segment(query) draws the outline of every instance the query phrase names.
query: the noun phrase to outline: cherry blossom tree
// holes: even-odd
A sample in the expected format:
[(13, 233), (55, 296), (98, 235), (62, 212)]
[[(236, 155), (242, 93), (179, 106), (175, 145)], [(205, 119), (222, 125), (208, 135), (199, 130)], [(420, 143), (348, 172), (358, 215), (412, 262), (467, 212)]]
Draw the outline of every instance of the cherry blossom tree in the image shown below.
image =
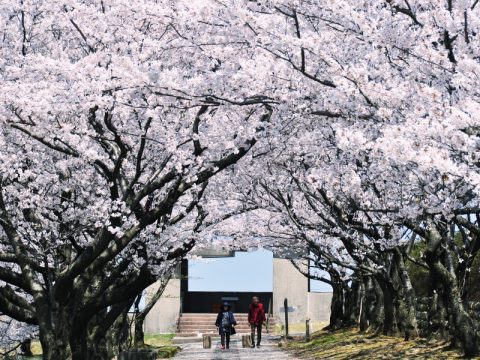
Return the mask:
[[(25, 323), (38, 324), (46, 358), (102, 358), (96, 345), (138, 294), (201, 240), (216, 241), (227, 235), (238, 238), (232, 246), (289, 246), (328, 271), (338, 290), (369, 294), (376, 310), (353, 306), (348, 318), (359, 318), (362, 330), (369, 326), (388, 335), (400, 331), (407, 337), (416, 336), (415, 299), (404, 261), (411, 261), (429, 270), (433, 290), (448, 311), (449, 335), (470, 357), (478, 353), (478, 336), (468, 306), (465, 279), (479, 249), (478, 98), (479, 3), (475, 0), (350, 0), (319, 3), (313, 0), (203, 1), (108, 1), (32, 2), (24, 0), (15, 4), (3, 3), (0, 12), (4, 33), (2, 38), (0, 132), (0, 275), (3, 313)], [(410, 249), (421, 240), (426, 250), (419, 258), (411, 258)], [(358, 294), (359, 304), (368, 302)]]
[[(345, 224), (345, 230), (360, 232), (353, 244), (362, 244), (367, 236), (378, 255), (391, 253), (379, 267), (384, 271), (389, 270), (384, 265), (395, 259), (405, 259), (414, 233), (426, 242), (427, 250), (422, 259), (413, 259), (429, 269), (439, 290), (447, 299), (451, 336), (461, 344), (468, 357), (478, 352), (478, 341), (469, 311), (462, 298), (466, 259), (474, 259), (476, 252), (478, 173), (477, 161), (478, 65), (478, 2), (474, 1), (357, 1), (331, 2), (320, 5), (316, 2), (259, 1), (235, 12), (241, 13), (258, 46), (276, 60), (268, 70), (272, 80), (285, 85), (273, 87), (285, 124), (296, 124), (271, 142), (275, 151), (271, 158), (291, 172), (295, 190), (335, 209), (341, 222), (331, 226), (337, 231)], [(272, 193), (273, 199), (290, 207), (297, 203), (298, 219), (312, 219), (302, 213), (311, 205), (297, 200), (298, 194), (285, 187)], [(278, 182), (278, 172), (263, 173), (273, 183)], [(295, 162), (304, 164), (304, 177), (299, 174)], [(454, 235), (460, 231), (463, 245), (457, 246)], [(401, 250), (402, 258), (390, 252)], [(312, 225), (307, 222), (299, 224), (304, 228)], [(403, 278), (406, 287), (409, 279)]]
[[(20, 1), (14, 4), (4, 2), (0, 11), (4, 32), (2, 39), (0, 134), (0, 274), (1, 312), (19, 321), (38, 326), (45, 359), (106, 359), (112, 351), (106, 343), (111, 328), (130, 306), (138, 294), (194, 246), (197, 238), (185, 236), (174, 238), (167, 234), (186, 220), (190, 224), (202, 223), (203, 217), (199, 204), (210, 179), (244, 157), (260, 137), (271, 115), (271, 99), (252, 93), (234, 92), (226, 78), (229, 67), (237, 67), (237, 59), (231, 55), (242, 50), (243, 44), (207, 30), (215, 27), (203, 25), (190, 30), (192, 16), (202, 18), (209, 9), (198, 2), (92, 2)], [(237, 81), (249, 79), (254, 75), (237, 71)]]

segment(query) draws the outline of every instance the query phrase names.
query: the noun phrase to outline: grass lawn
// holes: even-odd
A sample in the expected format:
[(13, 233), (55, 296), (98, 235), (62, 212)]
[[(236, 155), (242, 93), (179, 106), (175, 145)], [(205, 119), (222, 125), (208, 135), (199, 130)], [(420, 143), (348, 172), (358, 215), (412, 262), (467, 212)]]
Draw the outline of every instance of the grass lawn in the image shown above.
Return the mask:
[[(296, 334), (300, 333), (304, 334), (306, 330), (306, 326), (305, 322), (301, 322), (303, 323), (297, 323), (289, 324), (289, 334)], [(313, 334), (313, 332), (319, 331), (328, 325), (330, 323), (327, 321), (312, 322), (310, 324), (310, 330)], [(278, 324), (277, 323), (273, 329), (273, 334), (279, 335), (283, 335), (284, 330), (282, 330), (282, 325)]]
[(170, 358), (174, 356), (178, 352), (179, 348), (173, 345), (172, 340), (175, 334), (145, 334), (145, 344), (152, 348), (158, 349), (158, 358)]
[(292, 353), (301, 358), (308, 359), (333, 359), (337, 360), (346, 359), (366, 359), (370, 360), (377, 359), (462, 359), (462, 355), (459, 351), (449, 349), (449, 344), (444, 341), (428, 341), (425, 339), (420, 339), (413, 341), (405, 341), (401, 338), (395, 337), (378, 336), (376, 337), (360, 333), (355, 330), (345, 330), (332, 333), (322, 331), (314, 333), (310, 342), (306, 342), (302, 339), (296, 339), (289, 342), (284, 346)]
[(173, 334), (146, 334), (145, 337), (145, 343), (148, 345), (157, 347), (161, 346), (172, 345), (172, 340), (175, 335)]

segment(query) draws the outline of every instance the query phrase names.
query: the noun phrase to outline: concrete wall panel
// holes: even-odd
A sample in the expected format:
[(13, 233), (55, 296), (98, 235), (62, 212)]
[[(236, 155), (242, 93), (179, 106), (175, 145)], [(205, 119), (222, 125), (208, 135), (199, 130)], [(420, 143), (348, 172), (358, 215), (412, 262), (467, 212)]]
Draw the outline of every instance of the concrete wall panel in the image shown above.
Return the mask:
[(297, 323), (304, 322), (308, 308), (308, 279), (300, 273), (287, 259), (273, 258), (273, 313), (278, 324), (284, 324), (284, 299), (288, 298), (289, 318), (289, 323)]
[[(180, 279), (171, 279), (168, 284), (161, 298), (151, 310), (145, 320), (145, 333), (173, 333), (175, 332), (180, 309)], [(146, 301), (149, 299), (158, 287), (158, 283), (155, 283), (147, 289)]]

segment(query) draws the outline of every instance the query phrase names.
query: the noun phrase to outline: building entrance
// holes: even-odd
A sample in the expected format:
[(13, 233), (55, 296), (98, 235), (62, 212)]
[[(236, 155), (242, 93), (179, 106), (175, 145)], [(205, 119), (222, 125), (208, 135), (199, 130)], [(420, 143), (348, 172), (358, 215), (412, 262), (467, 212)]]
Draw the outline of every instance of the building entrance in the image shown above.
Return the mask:
[(234, 252), (201, 254), (203, 260), (186, 260), (182, 263), (181, 272), (181, 287), (182, 313), (215, 313), (219, 311), (223, 302), (228, 301), (232, 306), (232, 310), (237, 313), (247, 313), (252, 296), (259, 296), (267, 311), (272, 307), (273, 293), (273, 254), (268, 251), (261, 250), (253, 252)]

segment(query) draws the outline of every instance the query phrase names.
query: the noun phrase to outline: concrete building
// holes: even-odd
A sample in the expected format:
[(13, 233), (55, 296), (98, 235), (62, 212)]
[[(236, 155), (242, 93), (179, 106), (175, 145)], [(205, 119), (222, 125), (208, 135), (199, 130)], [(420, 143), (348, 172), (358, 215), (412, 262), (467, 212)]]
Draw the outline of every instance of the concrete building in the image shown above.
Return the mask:
[[(272, 315), (276, 324), (284, 324), (284, 300), (288, 299), (288, 309), (289, 324), (297, 324), (304, 323), (307, 318), (314, 322), (325, 322), (329, 321), (331, 296), (331, 292), (311, 292), (308, 279), (297, 270), (288, 259), (279, 258), (274, 256), (273, 261), (272, 292), (236, 292), (228, 291), (208, 292), (188, 291), (188, 261), (184, 261), (177, 271), (175, 276), (170, 280), (161, 298), (147, 316), (145, 322), (145, 333), (170, 333), (177, 332), (180, 316), (184, 314), (213, 314), (218, 312), (223, 301), (228, 301), (232, 304), (234, 312), (239, 314), (246, 313), (252, 296), (257, 294), (264, 304), (268, 313)], [(210, 251), (199, 255), (207, 257), (227, 257), (235, 255), (230, 252), (221, 253)], [(147, 289), (146, 300), (157, 290), (159, 284), (155, 284)]]

